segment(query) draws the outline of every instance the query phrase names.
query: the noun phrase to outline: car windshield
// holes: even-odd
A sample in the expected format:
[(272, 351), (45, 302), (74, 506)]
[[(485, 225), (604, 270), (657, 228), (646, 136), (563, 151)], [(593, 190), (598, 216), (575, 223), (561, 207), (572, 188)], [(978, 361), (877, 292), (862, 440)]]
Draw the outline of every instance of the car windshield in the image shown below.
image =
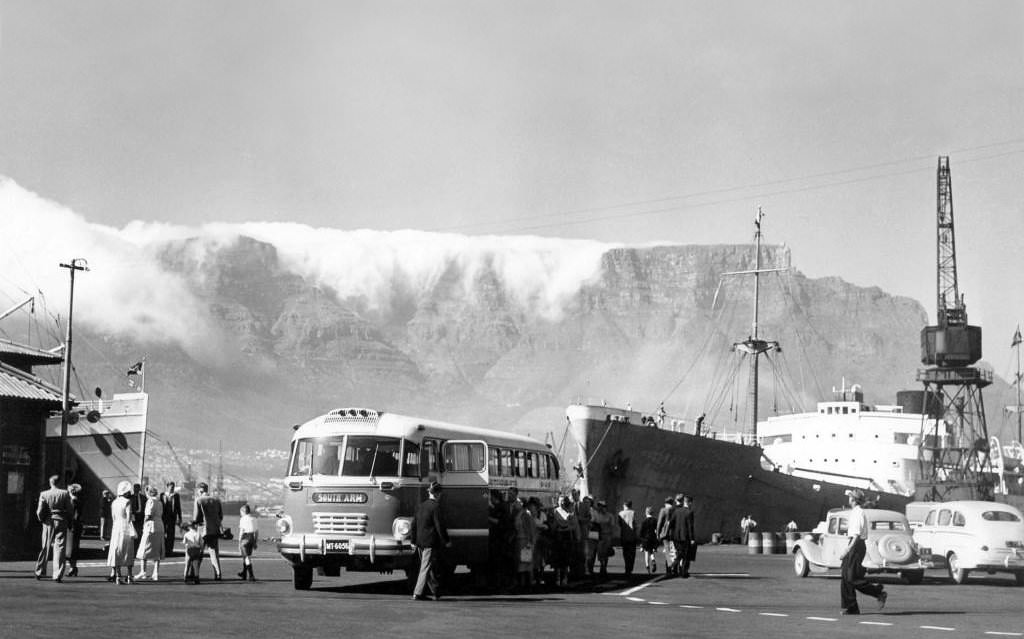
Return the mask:
[(397, 438), (387, 438), (349, 435), (332, 437), (301, 439), (295, 443), (290, 471), (290, 475), (317, 475), (359, 477), (382, 476), (394, 476), (398, 474), (399, 467), (401, 440)]

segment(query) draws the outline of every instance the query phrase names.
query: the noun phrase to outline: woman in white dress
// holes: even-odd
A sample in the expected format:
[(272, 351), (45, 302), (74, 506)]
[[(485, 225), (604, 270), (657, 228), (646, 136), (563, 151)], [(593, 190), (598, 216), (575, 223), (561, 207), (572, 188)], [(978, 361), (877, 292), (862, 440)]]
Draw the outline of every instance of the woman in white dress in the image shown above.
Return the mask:
[[(132, 501), (130, 497), (132, 492), (132, 484), (126, 480), (118, 483), (117, 496), (111, 504), (111, 520), (112, 524), (107, 563), (111, 570), (108, 580), (120, 584), (131, 583), (135, 554), (135, 532), (132, 523)], [(122, 577), (122, 568), (126, 568), (125, 573)]]
[(163, 506), (159, 498), (157, 488), (149, 485), (146, 489), (147, 496), (142, 533), (138, 546), (136, 558), (142, 562), (139, 573), (135, 576), (135, 580), (143, 580), (147, 578), (146, 569), (148, 560), (153, 562), (152, 580), (157, 582), (159, 575), (159, 566), (165, 555), (163, 515)]

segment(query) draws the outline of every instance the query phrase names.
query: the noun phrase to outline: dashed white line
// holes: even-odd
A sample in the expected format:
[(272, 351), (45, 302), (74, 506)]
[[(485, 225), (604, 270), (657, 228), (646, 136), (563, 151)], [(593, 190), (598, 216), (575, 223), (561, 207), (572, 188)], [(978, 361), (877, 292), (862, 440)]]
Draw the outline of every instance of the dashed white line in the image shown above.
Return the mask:
[(822, 617), (810, 616), (805, 618), (808, 620), (825, 621), (836, 621), (837, 619), (836, 618)]
[(627, 597), (627, 600), (637, 602), (644, 602), (645, 600), (641, 598), (633, 597)]
[(652, 605), (668, 605), (668, 603), (667, 602), (655, 601), (649, 601), (648, 603)]
[(705, 607), (698, 605), (688, 605), (684, 604), (679, 606), (680, 608), (691, 609), (702, 609)]
[(891, 626), (895, 624), (888, 622), (886, 622), (864, 621), (858, 622), (863, 625), (884, 626)]
[(1011, 632), (989, 631), (984, 632), (986, 635), (1007, 636), (1024, 636), (1024, 633), (1018, 632)]
[(716, 610), (726, 612), (741, 612), (741, 610), (737, 609), (730, 608), (724, 607), (717, 607)]
[(945, 627), (935, 626), (923, 625), (918, 627), (922, 629), (932, 630), (947, 631), (951, 632), (956, 630), (952, 627)]
[(787, 617), (790, 615), (783, 613), (762, 612), (758, 614), (762, 616), (777, 617)]

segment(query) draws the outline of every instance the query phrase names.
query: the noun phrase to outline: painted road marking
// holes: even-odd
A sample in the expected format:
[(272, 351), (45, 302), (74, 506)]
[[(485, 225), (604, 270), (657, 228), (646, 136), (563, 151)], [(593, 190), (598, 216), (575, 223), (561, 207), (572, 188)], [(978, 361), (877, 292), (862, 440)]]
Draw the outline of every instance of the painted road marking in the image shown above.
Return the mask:
[(681, 608), (690, 609), (702, 609), (705, 607), (698, 605), (684, 605), (686, 604), (678, 606)]
[(827, 621), (838, 621), (836, 620), (838, 619), (834, 618), (810, 616), (805, 618), (808, 620)]
[(737, 613), (742, 611), (738, 609), (737, 609), (722, 607), (717, 607), (716, 610), (721, 611), (728, 612), (732, 612)]
[(918, 628), (931, 630), (950, 631), (955, 631), (955, 628), (951, 627), (930, 626), (926, 625), (923, 625)]
[(650, 601), (649, 604), (654, 605), (668, 605), (668, 603), (667, 602), (655, 601)]
[(984, 632), (986, 635), (1007, 636), (1024, 636), (1024, 633), (1018, 632), (1009, 632), (989, 631)]
[(622, 596), (628, 596), (633, 594), (661, 580), (664, 577), (656, 577), (632, 588), (626, 590), (619, 593), (614, 593)]
[(894, 623), (884, 622), (866, 621), (862, 621), (858, 623), (865, 625), (884, 626), (892, 626)]
[(758, 614), (762, 616), (779, 617), (787, 617), (790, 615), (782, 613), (778, 613), (763, 612)]

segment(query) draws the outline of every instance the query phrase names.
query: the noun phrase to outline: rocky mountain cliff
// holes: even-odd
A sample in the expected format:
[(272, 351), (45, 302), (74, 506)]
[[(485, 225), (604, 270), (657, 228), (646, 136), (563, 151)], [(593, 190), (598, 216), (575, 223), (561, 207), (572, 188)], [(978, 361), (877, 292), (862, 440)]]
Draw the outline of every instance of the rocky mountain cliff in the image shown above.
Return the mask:
[[(202, 362), (178, 346), (80, 331), (105, 351), (105, 361), (134, 362), (146, 353), (151, 429), (179, 447), (244, 449), (287, 448), (292, 425), (339, 406), (365, 406), (519, 431), (561, 442), (565, 428), (564, 406), (579, 399), (653, 409), (663, 400), (668, 411), (689, 420), (704, 412), (715, 430), (741, 430), (741, 408), (724, 399), (743, 394), (745, 373), (732, 380), (724, 372), (736, 367), (732, 344), (750, 335), (753, 301), (750, 275), (721, 276), (754, 268), (751, 245), (618, 248), (606, 251), (596, 275), (582, 282), (576, 295), (555, 314), (532, 312), (529, 302), (513, 294), (498, 268), (487, 262), (469, 271), (456, 259), (445, 265), (427, 288), (395, 276), (387, 306), (375, 305), (361, 296), (343, 296), (288, 269), (272, 245), (244, 238), (214, 247), (201, 247), (190, 241), (166, 244), (159, 256), (165, 269), (182, 275), (214, 319), (216, 336), (227, 356)], [(920, 303), (834, 278), (810, 279), (791, 267), (784, 274), (762, 275), (759, 336), (780, 341), (783, 354), (762, 370), (761, 415), (809, 408), (841, 382), (862, 384), (869, 402), (892, 403), (896, 390), (919, 387), (914, 380), (919, 361), (919, 331), (928, 319)], [(79, 375), (114, 390), (124, 384), (85, 359), (77, 360)], [(788, 248), (764, 247), (763, 263), (775, 267), (791, 266)]]

